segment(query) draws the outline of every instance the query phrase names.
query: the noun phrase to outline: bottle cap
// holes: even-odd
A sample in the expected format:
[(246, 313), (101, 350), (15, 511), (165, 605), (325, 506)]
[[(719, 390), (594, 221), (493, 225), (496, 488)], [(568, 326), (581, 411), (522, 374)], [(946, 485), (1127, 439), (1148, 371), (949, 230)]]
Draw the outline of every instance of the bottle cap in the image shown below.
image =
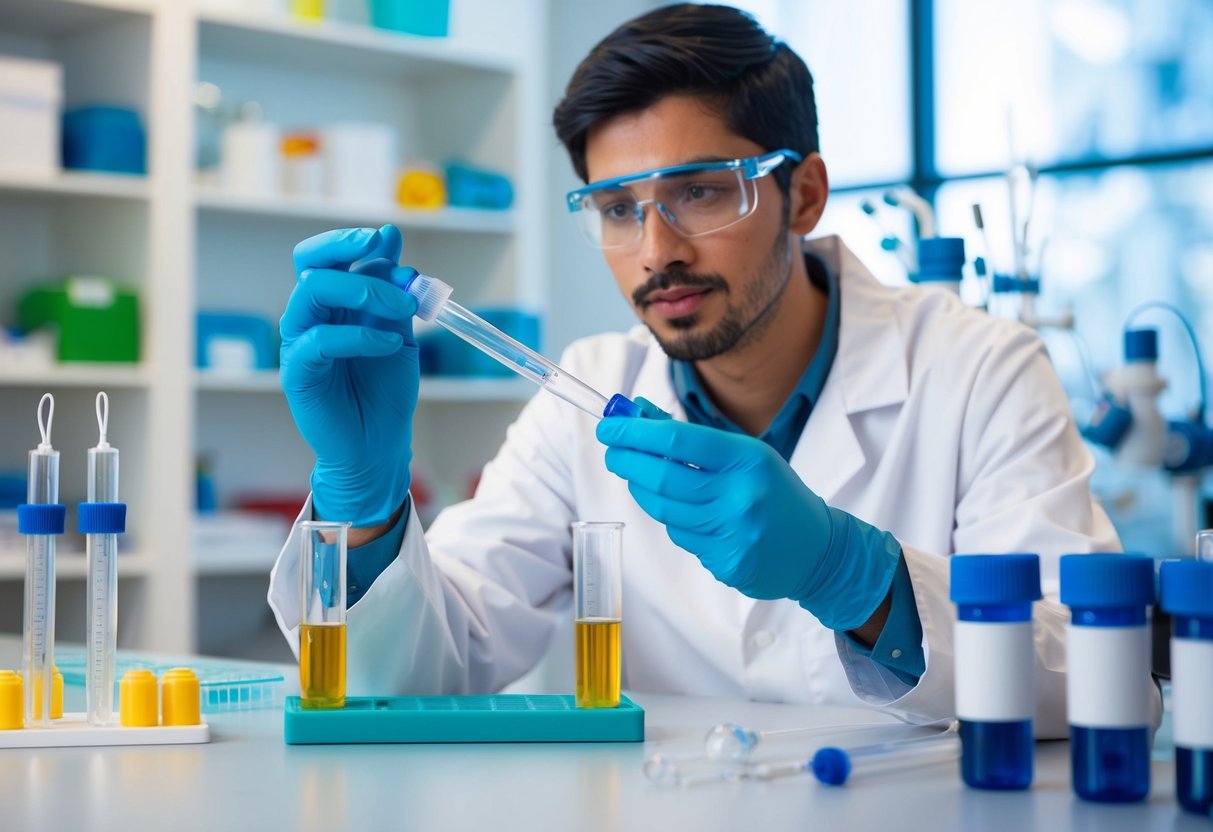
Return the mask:
[(1171, 615), (1198, 618), (1213, 618), (1213, 562), (1189, 560), (1164, 561), (1161, 567), (1161, 605), (1163, 610)]
[(1041, 598), (1039, 558), (1036, 554), (968, 554), (953, 556), (950, 561), (950, 594), (952, 602), (965, 605), (992, 605), (1029, 603)]
[(1141, 608), (1154, 604), (1154, 563), (1151, 558), (1130, 554), (1069, 554), (1060, 558), (1060, 601), (1067, 606), (1084, 609), (1108, 609)]

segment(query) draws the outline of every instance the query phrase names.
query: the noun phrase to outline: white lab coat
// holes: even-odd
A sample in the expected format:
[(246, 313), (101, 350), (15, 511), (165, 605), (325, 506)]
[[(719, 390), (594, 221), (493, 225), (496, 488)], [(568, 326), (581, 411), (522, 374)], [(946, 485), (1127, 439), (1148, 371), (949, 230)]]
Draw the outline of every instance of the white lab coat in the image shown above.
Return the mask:
[[(1068, 404), (1040, 340), (1030, 329), (967, 308), (948, 292), (880, 285), (836, 236), (806, 243), (839, 277), (841, 312), (839, 346), (828, 380), (789, 462), (806, 484), (829, 503), (895, 535), (901, 541), (924, 634), (926, 670), (916, 686), (907, 686), (791, 601), (755, 601), (720, 583), (635, 505), (623, 481), (606, 471), (593, 420), (546, 393), (531, 399), (484, 471), (474, 498), (443, 511), (427, 534), (411, 515), (400, 554), (348, 612), (348, 683), (351, 694), (495, 692), (525, 673), (544, 655), (553, 636), (570, 639), (571, 521), (623, 521), (623, 685), (629, 689), (803, 703), (869, 704), (914, 722), (954, 715), (953, 636), (955, 609), (948, 596), (948, 554), (1039, 552), (1046, 600), (1035, 604), (1037, 735), (1066, 736), (1064, 629), (1069, 615), (1056, 601), (1059, 554), (1119, 550), (1117, 534), (1088, 491), (1094, 461), (1075, 431)], [(570, 346), (560, 364), (596, 389), (646, 397), (678, 418), (686, 418), (670, 382), (668, 359), (645, 328), (590, 338)], [(272, 571), (269, 599), (286, 638), (298, 645), (297, 546), (291, 537)]]

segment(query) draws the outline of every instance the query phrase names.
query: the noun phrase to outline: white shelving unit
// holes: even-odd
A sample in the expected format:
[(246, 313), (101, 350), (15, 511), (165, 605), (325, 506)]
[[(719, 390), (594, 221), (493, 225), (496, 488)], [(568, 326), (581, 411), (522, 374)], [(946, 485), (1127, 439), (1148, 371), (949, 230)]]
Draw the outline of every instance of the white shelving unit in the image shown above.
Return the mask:
[[(142, 361), (134, 366), (83, 364), (0, 368), (0, 409), (7, 415), (0, 439), (0, 470), (24, 471), (26, 451), (38, 441), (33, 412), (43, 391), (57, 394), (54, 444), (63, 454), (62, 493), (69, 508), (83, 498), (85, 450), (97, 441), (91, 398), (103, 388), (111, 397), (111, 441), (122, 450), (123, 496), (130, 510), (121, 568), (119, 641), (125, 647), (171, 651), (247, 652), (243, 645), (272, 643), (264, 597), (270, 551), (249, 559), (198, 559), (191, 550), (197, 456), (207, 455), (222, 508), (249, 495), (305, 495), (312, 454), (296, 433), (274, 372), (235, 376), (194, 370), (196, 313), (201, 310), (247, 312), (278, 320), (294, 282), (290, 253), (296, 242), (328, 228), (393, 222), (403, 229), (407, 261), (450, 282), (464, 305), (509, 303), (542, 312), (547, 291), (543, 151), (549, 120), (544, 98), (545, 44), (542, 30), (528, 25), (547, 8), (542, 0), (521, 0), (505, 9), (491, 0), (454, 0), (451, 38), (426, 39), (341, 22), (303, 23), (281, 16), (247, 14), (229, 0), (0, 0), (0, 53), (54, 59), (64, 65), (65, 106), (112, 102), (139, 110), (148, 134), (148, 177), (66, 172), (47, 177), (0, 173), (0, 324), (11, 324), (15, 301), (28, 286), (72, 274), (104, 274), (139, 289)], [(377, 121), (397, 128), (404, 161), (458, 159), (508, 173), (515, 187), (515, 207), (501, 212), (460, 209), (409, 212), (394, 206), (238, 195), (196, 183), (193, 89), (201, 81), (216, 83), (230, 101), (258, 100), (268, 120), (288, 126), (318, 126), (343, 121)], [(426, 379), (414, 429), (417, 472), (444, 501), (460, 497), (534, 388), (516, 379)], [(84, 634), (81, 541), (69, 533), (61, 545), (60, 637)], [(0, 551), (0, 631), (19, 631), (23, 566), (19, 552)]]

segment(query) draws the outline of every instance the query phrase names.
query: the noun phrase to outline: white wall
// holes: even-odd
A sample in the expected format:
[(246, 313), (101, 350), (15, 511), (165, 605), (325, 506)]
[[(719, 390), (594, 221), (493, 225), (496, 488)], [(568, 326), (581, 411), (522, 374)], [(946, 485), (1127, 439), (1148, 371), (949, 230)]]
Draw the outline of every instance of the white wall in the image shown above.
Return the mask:
[[(549, 230), (549, 331), (545, 338), (545, 353), (556, 357), (573, 339), (593, 334), (630, 328), (636, 321), (630, 307), (622, 298), (601, 255), (582, 240), (564, 205), (563, 195), (581, 184), (553, 131), (548, 131), (548, 208)], [(621, 23), (660, 4), (649, 0), (617, 0), (608, 4), (597, 0), (551, 0), (549, 22), (548, 90), (549, 106), (546, 116), (550, 125), (551, 110), (560, 99), (573, 70), (595, 44)]]

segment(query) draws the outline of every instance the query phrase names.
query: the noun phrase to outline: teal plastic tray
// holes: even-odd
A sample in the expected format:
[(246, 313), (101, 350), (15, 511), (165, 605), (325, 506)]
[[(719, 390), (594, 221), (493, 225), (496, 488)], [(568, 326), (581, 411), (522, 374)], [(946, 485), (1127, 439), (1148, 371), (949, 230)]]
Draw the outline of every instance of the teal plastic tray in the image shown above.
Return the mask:
[(641, 742), (644, 738), (644, 711), (624, 695), (616, 708), (576, 709), (573, 695), (500, 694), (459, 696), (348, 697), (344, 709), (302, 709), (299, 697), (286, 697), (284, 708), (284, 735), (286, 744), (508, 742)]

